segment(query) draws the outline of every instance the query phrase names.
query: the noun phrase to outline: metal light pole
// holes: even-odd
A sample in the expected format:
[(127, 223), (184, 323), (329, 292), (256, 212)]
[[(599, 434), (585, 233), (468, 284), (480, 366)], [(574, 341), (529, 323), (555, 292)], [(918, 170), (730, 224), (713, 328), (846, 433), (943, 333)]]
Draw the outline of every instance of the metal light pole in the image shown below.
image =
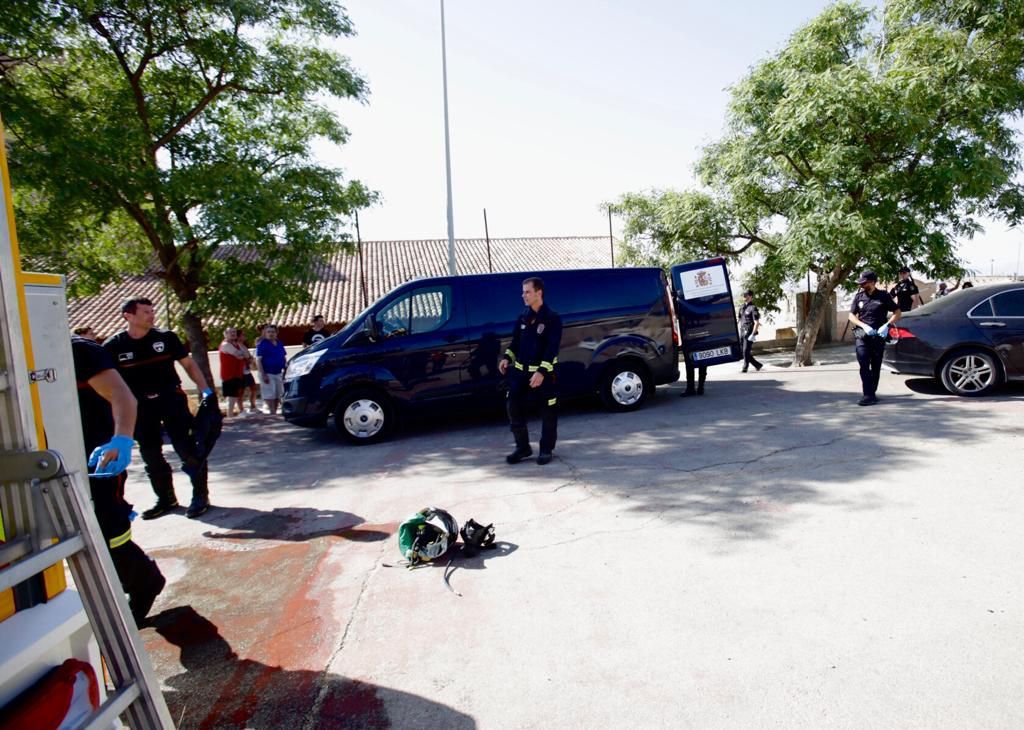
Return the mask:
[(449, 275), (455, 276), (457, 272), (454, 235), (451, 165), (450, 154), (447, 77), (445, 25), (444, 16), (444, 0), (440, 0), (441, 20), (442, 58), (443, 82), (444, 126), (446, 175), (447, 185), (447, 216), (449, 259)]

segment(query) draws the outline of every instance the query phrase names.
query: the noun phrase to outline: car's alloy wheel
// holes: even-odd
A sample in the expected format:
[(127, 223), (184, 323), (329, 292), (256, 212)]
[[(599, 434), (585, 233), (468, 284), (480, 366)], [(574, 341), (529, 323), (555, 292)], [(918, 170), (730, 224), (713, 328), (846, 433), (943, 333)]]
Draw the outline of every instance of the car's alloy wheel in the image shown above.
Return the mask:
[(999, 385), (1001, 378), (999, 367), (992, 355), (981, 350), (972, 350), (957, 353), (944, 363), (941, 373), (941, 379), (944, 386), (951, 393), (963, 396), (980, 396), (990, 392)]

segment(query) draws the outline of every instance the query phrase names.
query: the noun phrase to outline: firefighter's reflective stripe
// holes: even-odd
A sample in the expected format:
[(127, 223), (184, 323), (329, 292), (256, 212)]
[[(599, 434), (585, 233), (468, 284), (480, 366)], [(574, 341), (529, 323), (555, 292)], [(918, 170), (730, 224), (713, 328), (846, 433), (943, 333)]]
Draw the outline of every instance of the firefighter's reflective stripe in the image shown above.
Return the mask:
[(509, 358), (511, 362), (515, 363), (516, 361), (516, 357), (514, 353), (511, 349), (506, 349), (505, 354), (505, 356)]
[(119, 547), (127, 543), (132, 539), (131, 528), (129, 528), (126, 532), (116, 537), (109, 540), (109, 546), (111, 549)]
[(535, 365), (531, 365), (527, 367), (529, 372), (534, 372), (538, 371), (539, 367), (540, 366)]
[(518, 362), (514, 362), (514, 367), (519, 370), (524, 370), (524, 367), (522, 363)]
[(538, 367), (547, 370), (548, 372), (552, 372), (554, 367), (552, 363), (548, 361), (542, 361)]
[(557, 397), (548, 400), (547, 405), (550, 406), (556, 405), (557, 401)]

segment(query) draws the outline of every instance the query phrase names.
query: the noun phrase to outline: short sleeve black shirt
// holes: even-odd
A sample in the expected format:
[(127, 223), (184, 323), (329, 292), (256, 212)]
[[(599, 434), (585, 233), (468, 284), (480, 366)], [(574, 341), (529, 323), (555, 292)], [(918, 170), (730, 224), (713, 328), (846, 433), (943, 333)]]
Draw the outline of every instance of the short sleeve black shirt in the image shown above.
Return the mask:
[(870, 296), (866, 291), (862, 290), (856, 294), (851, 305), (850, 312), (868, 326), (876, 329), (885, 324), (888, 319), (889, 313), (897, 311), (898, 307), (890, 294), (884, 290), (876, 288)]
[(750, 331), (752, 331), (754, 327), (754, 323), (760, 319), (759, 309), (752, 303), (744, 303), (740, 310), (740, 318), (743, 329)]
[(180, 380), (174, 366), (175, 362), (185, 357), (189, 354), (175, 332), (153, 328), (141, 339), (133, 339), (126, 330), (108, 339), (103, 346), (113, 358), (120, 373), (136, 397), (144, 397), (155, 394), (164, 394), (180, 387)]
[(95, 447), (108, 442), (114, 434), (114, 424), (110, 404), (90, 386), (88, 381), (104, 371), (115, 369), (115, 365), (110, 355), (98, 343), (73, 335), (71, 341), (83, 435), (85, 442), (87, 456)]
[(913, 304), (913, 296), (919, 294), (919, 290), (913, 280), (909, 278), (899, 281), (890, 291), (891, 295), (896, 298), (901, 311), (906, 312), (911, 311)]

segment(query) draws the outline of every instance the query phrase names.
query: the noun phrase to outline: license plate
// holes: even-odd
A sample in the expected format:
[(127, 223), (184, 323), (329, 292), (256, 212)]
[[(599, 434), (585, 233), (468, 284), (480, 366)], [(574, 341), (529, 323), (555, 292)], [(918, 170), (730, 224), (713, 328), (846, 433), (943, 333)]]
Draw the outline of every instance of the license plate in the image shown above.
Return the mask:
[(694, 362), (725, 356), (729, 356), (731, 353), (731, 348), (727, 347), (723, 347), (702, 351), (692, 353), (691, 357)]

